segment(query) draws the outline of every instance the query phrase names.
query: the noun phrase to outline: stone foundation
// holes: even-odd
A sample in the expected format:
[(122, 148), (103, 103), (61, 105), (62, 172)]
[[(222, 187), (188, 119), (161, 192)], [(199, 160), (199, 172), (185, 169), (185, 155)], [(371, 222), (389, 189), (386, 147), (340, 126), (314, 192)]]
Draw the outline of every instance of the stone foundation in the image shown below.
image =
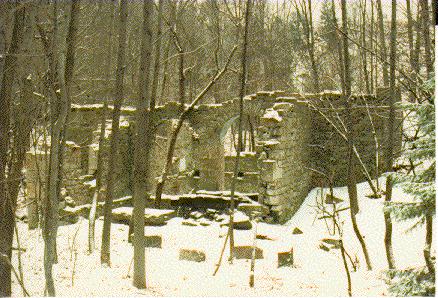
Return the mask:
[[(258, 193), (259, 202), (268, 207), (270, 215), (279, 222), (287, 220), (299, 207), (310, 189), (315, 186), (328, 185), (327, 180), (310, 169), (315, 169), (333, 177), (333, 184), (338, 185), (345, 184), (346, 172), (346, 143), (329, 123), (317, 112), (308, 108), (307, 101), (327, 112), (330, 119), (345, 119), (344, 101), (339, 93), (306, 94), (302, 95), (277, 91), (273, 92), (262, 92), (244, 97), (244, 117), (249, 117), (255, 128), (256, 152), (244, 152), (241, 157), (237, 192)], [(230, 189), (235, 158), (224, 150), (223, 132), (230, 121), (239, 114), (238, 100), (230, 100), (219, 104), (201, 104), (190, 113), (178, 137), (172, 168), (163, 193), (170, 194), (192, 193), (199, 190), (216, 191)], [(96, 170), (102, 105), (73, 105), (67, 133), (68, 144), (64, 166), (65, 177), (63, 183), (68, 195), (78, 204), (89, 203), (92, 199), (94, 174)], [(364, 98), (369, 105), (380, 146), (378, 152), (383, 152), (385, 141), (385, 121), (387, 92), (380, 90), (377, 96), (365, 95), (352, 97), (355, 143), (370, 173), (375, 173), (375, 146)], [(117, 157), (115, 196), (130, 195), (132, 191), (133, 141), (135, 108), (123, 107), (122, 112), (119, 149)], [(169, 140), (180, 111), (179, 104), (169, 103), (156, 109), (156, 137), (153, 143), (150, 185), (151, 194), (155, 192), (156, 183), (163, 170)], [(43, 147), (29, 153), (25, 163), (28, 195), (35, 198), (44, 193), (45, 173), (43, 162), (45, 158)], [(111, 129), (111, 123), (109, 119), (106, 124), (104, 166), (106, 177)], [(364, 180), (362, 173), (358, 170), (358, 180)], [(384, 160), (382, 153), (380, 160), (383, 165)], [(336, 114), (328, 108), (335, 108)], [(398, 139), (401, 144), (401, 132)]]

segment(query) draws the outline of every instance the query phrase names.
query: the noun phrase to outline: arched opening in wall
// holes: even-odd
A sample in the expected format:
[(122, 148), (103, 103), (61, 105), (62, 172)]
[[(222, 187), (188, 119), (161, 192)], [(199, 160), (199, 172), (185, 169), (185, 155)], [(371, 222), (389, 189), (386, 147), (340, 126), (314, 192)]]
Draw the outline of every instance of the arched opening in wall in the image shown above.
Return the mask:
[[(252, 193), (257, 187), (259, 172), (257, 161), (258, 156), (257, 156), (255, 147), (257, 132), (255, 128), (258, 127), (257, 117), (246, 114), (242, 120), (242, 147), (239, 164), (239, 170), (237, 174), (238, 183), (235, 186), (237, 191), (245, 193)], [(224, 163), (224, 185), (225, 189), (231, 189), (237, 153), (239, 116), (234, 116), (227, 121), (223, 127), (221, 133), (221, 141), (223, 145)]]
[[(236, 116), (229, 119), (225, 124), (221, 132), (221, 137), (223, 138), (224, 152), (224, 156), (235, 156), (237, 151), (238, 137), (238, 128), (239, 116)], [(256, 137), (257, 133), (256, 128), (257, 126), (255, 117), (251, 117), (250, 115), (244, 115), (242, 126), (242, 140), (243, 144), (241, 152), (246, 153), (254, 153), (255, 151)]]

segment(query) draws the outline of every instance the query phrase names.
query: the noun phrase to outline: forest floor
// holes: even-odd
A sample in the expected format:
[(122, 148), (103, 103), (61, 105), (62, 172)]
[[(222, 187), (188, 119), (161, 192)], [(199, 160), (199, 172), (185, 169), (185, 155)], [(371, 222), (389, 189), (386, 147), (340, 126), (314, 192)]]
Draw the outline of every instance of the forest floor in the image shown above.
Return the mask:
[[(323, 220), (318, 220), (313, 206), (320, 189), (313, 189), (299, 210), (289, 222), (283, 225), (258, 224), (258, 234), (266, 235), (274, 240), (257, 240), (257, 246), (263, 249), (264, 258), (255, 262), (255, 288), (250, 288), (248, 284), (250, 268), (250, 260), (235, 260), (233, 264), (228, 263), (228, 246), (219, 271), (216, 276), (212, 276), (226, 233), (226, 228), (215, 222), (208, 226), (181, 226), (182, 218), (173, 218), (164, 227), (146, 227), (147, 233), (163, 235), (163, 249), (146, 248), (147, 290), (138, 290), (132, 286), (132, 268), (128, 274), (133, 252), (131, 244), (127, 242), (128, 225), (112, 224), (111, 237), (111, 268), (101, 266), (99, 249), (89, 256), (87, 252), (88, 222), (85, 218), (75, 224), (60, 226), (58, 232), (58, 263), (53, 267), (57, 296), (266, 296), (347, 296), (346, 277), (339, 248), (327, 252), (319, 248), (322, 238), (331, 237)], [(384, 236), (383, 199), (369, 199), (365, 195), (370, 193), (367, 183), (358, 184), (360, 212), (358, 218), (359, 227), (366, 241), (373, 267), (373, 271), (368, 271), (358, 241), (354, 236), (348, 211), (341, 212), (344, 223), (344, 242), (347, 250), (353, 259), (358, 258), (360, 264), (357, 272), (352, 272), (352, 291), (354, 296), (373, 296), (388, 295), (387, 286), (383, 279), (387, 265), (383, 241)], [(43, 257), (44, 245), (40, 230), (28, 231), (26, 223), (18, 222), (21, 246), (27, 250), (21, 254), (25, 286), (31, 295), (42, 296), (44, 292), (44, 280)], [(405, 232), (413, 223), (394, 223), (393, 243), (396, 265), (400, 268), (423, 265), (422, 251), (425, 233), (423, 225), (409, 233)], [(206, 251), (206, 261), (198, 263), (178, 260), (179, 248), (192, 248)], [(292, 246), (294, 250), (295, 267), (277, 267), (277, 252), (289, 250)], [(236, 245), (251, 245), (254, 231), (236, 231)], [(103, 222), (101, 218), (96, 223), (96, 245), (100, 248), (100, 237)], [(337, 197), (347, 200), (347, 192), (345, 186), (334, 190)], [(22, 296), (21, 289), (14, 277), (13, 296)], [(394, 191), (394, 199), (408, 199), (397, 187)], [(293, 235), (292, 230), (297, 226), (304, 234)], [(14, 251), (13, 264), (18, 269), (17, 251)], [(340, 209), (348, 203), (342, 202)]]

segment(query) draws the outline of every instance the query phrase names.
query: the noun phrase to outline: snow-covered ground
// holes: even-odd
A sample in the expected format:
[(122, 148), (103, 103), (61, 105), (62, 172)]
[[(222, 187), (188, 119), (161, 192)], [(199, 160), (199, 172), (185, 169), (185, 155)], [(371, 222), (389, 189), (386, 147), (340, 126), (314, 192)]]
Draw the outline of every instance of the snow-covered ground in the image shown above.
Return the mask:
[[(346, 278), (339, 249), (333, 249), (328, 252), (318, 248), (322, 238), (331, 237), (323, 220), (316, 219), (315, 209), (310, 205), (315, 205), (315, 199), (319, 194), (320, 189), (313, 189), (295, 216), (286, 225), (271, 225), (263, 223), (258, 224), (258, 234), (266, 235), (275, 240), (257, 240), (257, 246), (264, 250), (264, 259), (257, 260), (255, 270), (255, 288), (248, 287), (250, 262), (246, 260), (235, 260), (233, 264), (227, 264), (228, 246), (218, 275), (212, 276), (227, 230), (214, 221), (210, 226), (181, 226), (182, 218), (174, 218), (164, 227), (146, 227), (147, 234), (160, 234), (163, 238), (163, 249), (150, 248), (146, 249), (147, 290), (138, 290), (132, 286), (132, 269), (128, 274), (133, 252), (132, 246), (127, 242), (128, 225), (112, 224), (111, 241), (111, 268), (101, 266), (99, 250), (91, 255), (87, 254), (88, 221), (84, 219), (73, 225), (60, 226), (58, 233), (58, 263), (54, 267), (55, 284), (58, 296), (208, 296), (346, 296)], [(381, 278), (387, 265), (383, 241), (384, 235), (384, 224), (381, 199), (369, 199), (365, 195), (371, 193), (366, 182), (358, 185), (360, 211), (358, 218), (359, 227), (366, 241), (373, 267), (373, 271), (368, 271), (358, 242), (354, 235), (349, 218), (349, 211), (341, 212), (344, 223), (344, 243), (350, 255), (359, 259), (360, 267), (357, 272), (352, 272), (352, 290), (354, 296), (372, 296), (387, 295), (387, 287)], [(31, 295), (44, 295), (43, 240), (40, 231), (28, 231), (26, 224), (19, 222), (18, 226), (22, 248), (26, 248), (22, 258), (25, 285)], [(393, 234), (394, 257), (398, 268), (423, 265), (422, 251), (425, 233), (424, 226), (405, 234), (411, 223), (395, 223)], [(178, 260), (179, 248), (193, 248), (206, 251), (206, 262), (198, 263)], [(283, 267), (277, 269), (277, 252), (289, 250), (292, 246), (294, 251), (295, 268)], [(236, 244), (252, 245), (253, 231), (236, 231)], [(99, 248), (103, 220), (98, 220), (96, 224), (97, 246)], [(334, 190), (336, 196), (347, 200), (347, 189), (343, 187)], [(22, 296), (21, 290), (14, 277), (13, 296)], [(394, 198), (402, 199), (406, 197), (400, 189), (394, 189)], [(291, 233), (297, 226), (305, 233), (297, 235)], [(13, 265), (17, 268), (17, 252), (14, 250)], [(74, 284), (71, 279), (74, 271)], [(346, 207), (345, 202), (340, 205)]]

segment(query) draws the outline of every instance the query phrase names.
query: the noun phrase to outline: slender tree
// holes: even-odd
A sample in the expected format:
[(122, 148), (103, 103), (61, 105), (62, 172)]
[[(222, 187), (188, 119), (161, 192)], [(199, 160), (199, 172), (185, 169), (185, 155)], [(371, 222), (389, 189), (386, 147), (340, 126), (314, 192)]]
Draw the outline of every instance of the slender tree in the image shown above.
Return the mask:
[(357, 194), (356, 176), (355, 169), (354, 151), (353, 126), (353, 117), (351, 105), (351, 85), (350, 62), (348, 43), (347, 14), (346, 0), (341, 0), (342, 20), (342, 29), (344, 34), (343, 41), (344, 80), (344, 84), (345, 88), (343, 92), (346, 107), (347, 119), (347, 132), (348, 154), (348, 174), (347, 185), (350, 202), (350, 213), (353, 229), (362, 247), (368, 270), (371, 270), (372, 268), (365, 242), (359, 230), (356, 219), (356, 215), (359, 210)]
[(117, 64), (115, 88), (114, 92), (115, 94), (114, 107), (112, 115), (112, 124), (111, 131), (109, 163), (107, 175), (107, 190), (105, 199), (104, 214), (104, 221), (102, 234), (101, 257), (101, 263), (110, 266), (110, 237), (111, 233), (112, 205), (114, 197), (115, 170), (117, 157), (117, 151), (120, 134), (119, 129), (121, 107), (123, 103), (124, 89), (125, 60), (126, 40), (127, 16), (128, 16), (127, 7), (127, 0), (121, 0), (120, 4), (118, 26), (119, 30), (118, 35), (118, 45)]
[(161, 59), (161, 55), (162, 35), (162, 16), (163, 12), (164, 0), (159, 0), (157, 10), (158, 10), (157, 15), (156, 39), (154, 55), (154, 62), (153, 75), (151, 91), (151, 100), (155, 102), (157, 101), (157, 93), (159, 77)]
[(312, 2), (311, 0), (299, 0), (295, 0), (295, 6), (298, 16), (303, 28), (306, 48), (310, 60), (311, 68), (312, 81), (313, 85), (312, 91), (316, 92), (320, 92), (320, 81), (318, 69), (318, 65), (316, 60), (316, 56), (315, 52), (316, 48), (314, 27), (313, 23)]
[[(361, 27), (360, 31), (361, 41), (362, 47), (366, 47), (366, 36), (367, 20), (366, 15), (367, 5), (366, 7), (367, 1), (360, 1), (361, 11)], [(371, 92), (369, 77), (368, 64), (367, 58), (368, 54), (367, 51), (362, 48), (361, 53), (362, 63), (362, 68), (363, 76), (365, 83), (365, 90), (367, 94), (370, 94)]]
[[(396, 126), (395, 119), (395, 103), (397, 99), (397, 92), (395, 84), (396, 45), (397, 30), (396, 17), (396, 0), (392, 0), (391, 27), (390, 54), (390, 85), (389, 108), (389, 116), (387, 125), (388, 127), (388, 142), (386, 148), (386, 172), (392, 172), (394, 157), (394, 152), (395, 130)], [(389, 269), (395, 269), (395, 263), (392, 246), (392, 222), (390, 213), (384, 209), (385, 229), (385, 237), (384, 239), (386, 255)], [(392, 176), (388, 176), (386, 182), (385, 202), (389, 202), (392, 200), (393, 180)]]
[[(384, 26), (383, 11), (382, 6), (382, 2), (381, 0), (377, 0), (377, 10), (378, 18), (379, 36), (380, 54), (382, 58), (383, 61), (387, 61), (387, 50), (385, 33)], [(388, 86), (389, 84), (388, 66), (387, 64), (383, 62), (382, 64), (383, 78), (384, 86)]]
[[(108, 103), (110, 99), (110, 92), (107, 92), (106, 97), (104, 100), (100, 120), (100, 127), (98, 149), (96, 176), (96, 187), (90, 210), (89, 219), (89, 230), (88, 249), (89, 253), (92, 253), (95, 247), (95, 225), (97, 205), (104, 193), (103, 186), (103, 166), (104, 160), (103, 160), (105, 148), (104, 144), (105, 140), (106, 123), (107, 117)], [(111, 71), (112, 45), (112, 38), (114, 14), (114, 10), (115, 4), (112, 0), (109, 4), (109, 26), (107, 32), (107, 55), (104, 69), (105, 81), (109, 82)]]
[[(409, 60), (411, 68), (411, 72), (413, 79), (414, 83), (416, 81), (415, 66), (415, 62), (414, 55), (415, 57), (414, 48), (414, 32), (411, 6), (411, 2), (410, 0), (406, 0), (406, 4), (407, 26), (408, 39), (409, 51)], [(415, 99), (414, 95), (410, 92), (410, 101), (414, 101)], [(415, 88), (416, 87), (411, 84), (411, 88)]]
[(21, 6), (21, 2), (16, 2), (14, 9), (14, 23), (10, 45), (7, 52), (8, 54), (4, 60), (4, 71), (0, 87), (0, 110), (2, 114), (0, 118), (0, 281), (0, 296), (11, 296), (11, 270), (10, 263), (12, 255), (12, 245), (15, 219), (14, 215), (15, 213), (16, 201), (11, 199), (7, 190), (8, 187), (7, 182), (6, 169), (10, 140), (10, 136), (9, 132), (10, 126), (10, 110), (12, 102), (12, 90), (18, 66), (17, 61), (17, 55), (20, 50), (20, 46), (23, 38), (23, 34), (25, 11)]
[(432, 50), (430, 38), (430, 17), (428, 0), (419, 0), (419, 2), (421, 9), (422, 28), (423, 32), (424, 46), (424, 52), (425, 50), (424, 57), (426, 66), (427, 74), (428, 79), (434, 69), (432, 57)]
[(231, 183), (230, 196), (230, 213), (229, 226), (230, 252), (229, 261), (232, 262), (234, 255), (234, 226), (235, 192), (238, 175), (239, 171), (240, 155), (243, 147), (242, 132), (244, 113), (243, 115), (244, 107), (244, 100), (243, 100), (245, 93), (246, 81), (247, 63), (248, 31), (249, 31), (252, 1), (253, 0), (246, 0), (245, 20), (244, 31), (242, 45), (240, 82), (239, 99), (239, 107), (238, 130), (238, 141), (236, 151), (236, 155), (234, 167), (233, 172), (233, 178)]
[(134, 159), (134, 185), (133, 200), (134, 206), (132, 222), (133, 222), (134, 234), (133, 242), (134, 250), (134, 268), (133, 285), (138, 288), (146, 288), (145, 259), (144, 232), (145, 223), (144, 219), (145, 203), (149, 198), (147, 181), (151, 174), (150, 169), (150, 156), (153, 142), (152, 133), (152, 123), (151, 119), (154, 108), (149, 97), (149, 88), (152, 42), (152, 36), (151, 15), (153, 12), (153, 5), (152, 1), (145, 1), (143, 7), (143, 18), (142, 39), (141, 46), (139, 91), (136, 115), (136, 129)]
[[(58, 213), (60, 178), (60, 161), (63, 131), (66, 126), (67, 116), (70, 109), (71, 101), (72, 83), (75, 60), (75, 52), (80, 5), (79, 1), (71, 1), (70, 19), (66, 39), (66, 49), (65, 56), (61, 54), (57, 60), (57, 52), (53, 52), (54, 57), (58, 62), (58, 80), (61, 92), (60, 101), (57, 102), (58, 97), (53, 96), (51, 103), (51, 136), (49, 166), (48, 197), (44, 209), (44, 238), (45, 242), (44, 253), (44, 264), (47, 294), (50, 296), (55, 296), (55, 287), (52, 274), (52, 270), (53, 264), (57, 262), (56, 241), (58, 222)], [(56, 24), (57, 9), (57, 5), (54, 5), (54, 21)], [(54, 34), (52, 43), (56, 43), (56, 36)]]

